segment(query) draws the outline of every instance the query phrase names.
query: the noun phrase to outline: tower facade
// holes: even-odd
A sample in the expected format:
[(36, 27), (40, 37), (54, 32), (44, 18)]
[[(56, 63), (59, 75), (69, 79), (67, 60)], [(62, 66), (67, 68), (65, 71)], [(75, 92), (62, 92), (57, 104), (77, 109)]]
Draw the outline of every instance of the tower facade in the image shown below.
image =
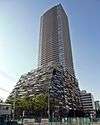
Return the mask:
[(61, 4), (58, 5), (52, 8), (45, 13), (44, 13), (42, 17), (41, 15), (40, 28), (39, 45), (39, 51), (38, 66), (44, 66), (51, 62), (58, 63), (62, 65), (64, 69), (67, 69), (70, 73), (70, 74), (74, 75), (73, 61), (72, 57), (71, 42), (70, 38), (69, 29), (68, 18), (64, 10), (61, 5)]
[(52, 8), (42, 15), (44, 16), (41, 17), (40, 28), (39, 45), (39, 49), (38, 68), (29, 72), (24, 75), (22, 75), (9, 97), (8, 96), (8, 102), (10, 101), (9, 100), (14, 101), (15, 97), (21, 100), (22, 99), (26, 97), (28, 97), (32, 99), (36, 98), (36, 96), (41, 95), (41, 94), (47, 97), (46, 102), (47, 100), (47, 105), (45, 108), (44, 113), (45, 111), (47, 116), (47, 108), (48, 110), (48, 114), (50, 114), (50, 116), (57, 117), (59, 118), (59, 113), (60, 113), (65, 116), (67, 115), (70, 110), (75, 110), (73, 111), (81, 110), (80, 91), (78, 84), (78, 82), (74, 74), (73, 62), (72, 55), (71, 44), (69, 30), (68, 18), (64, 10), (61, 5), (61, 4), (58, 5)]

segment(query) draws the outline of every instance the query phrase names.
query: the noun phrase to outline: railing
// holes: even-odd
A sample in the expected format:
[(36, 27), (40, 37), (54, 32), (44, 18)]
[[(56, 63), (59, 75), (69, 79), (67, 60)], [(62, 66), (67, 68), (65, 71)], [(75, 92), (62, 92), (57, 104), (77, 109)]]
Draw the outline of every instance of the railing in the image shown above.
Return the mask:
[(92, 120), (94, 119), (84, 118), (65, 118), (61, 120), (63, 121), (59, 121), (55, 120), (51, 122), (48, 122), (48, 119), (41, 119), (41, 123), (40, 121), (36, 121), (36, 120), (32, 118), (32, 119), (27, 118), (13, 121), (11, 123), (9, 120), (9, 124), (6, 123), (6, 120), (5, 123), (1, 117), (0, 124), (0, 125), (100, 125), (100, 118), (98, 119), (96, 119)]
[(90, 119), (88, 118), (66, 118), (61, 120), (63, 121), (61, 122), (52, 122), (48, 124), (50, 125), (90, 125), (91, 123)]
[(56, 121), (48, 122), (48, 119), (42, 119), (41, 122), (34, 122), (36, 121), (31, 119), (25, 120), (28, 122), (25, 123), (24, 119), (23, 121), (23, 125), (100, 125), (100, 119), (90, 120), (92, 119), (86, 118), (64, 118), (66, 119), (62, 119), (62, 121)]

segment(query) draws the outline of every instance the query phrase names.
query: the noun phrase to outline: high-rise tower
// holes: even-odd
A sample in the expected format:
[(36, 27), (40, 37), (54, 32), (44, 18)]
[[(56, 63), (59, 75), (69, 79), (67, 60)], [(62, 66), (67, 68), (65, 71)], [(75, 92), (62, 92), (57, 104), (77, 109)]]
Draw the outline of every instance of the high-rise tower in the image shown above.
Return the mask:
[(72, 56), (71, 44), (69, 30), (68, 18), (64, 10), (61, 5), (61, 4), (58, 5), (52, 8), (45, 13), (41, 17), (40, 28), (39, 45), (39, 52), (38, 65), (41, 66), (41, 65), (44, 66), (51, 62), (58, 63), (59, 63), (65, 68), (63, 69), (68, 69), (69, 73), (73, 75), (74, 75), (73, 61)]
[[(62, 116), (66, 116), (70, 110), (77, 111), (81, 111), (82, 107), (80, 97), (80, 90), (78, 84), (78, 82), (74, 74), (73, 62), (72, 55), (71, 44), (69, 32), (69, 28), (68, 19), (66, 14), (61, 5), (62, 4), (60, 4), (56, 6), (47, 11), (41, 18), (40, 30), (39, 51), (39, 60), (38, 58), (39, 67), (36, 69), (31, 71), (24, 75), (22, 75), (12, 92), (8, 98), (8, 101), (15, 101), (15, 96), (19, 99), (26, 98), (24, 97), (29, 97), (30, 99), (34, 99), (39, 96), (42, 95), (46, 98), (45, 102), (46, 100), (47, 105), (45, 105), (42, 115), (43, 114), (50, 116), (49, 120), (50, 119), (55, 117), (57, 119), (62, 113)], [(35, 112), (37, 115), (37, 109)], [(75, 115), (75, 111), (74, 114), (72, 115)], [(48, 113), (47, 111), (48, 108)], [(42, 116), (41, 114), (40, 117)]]

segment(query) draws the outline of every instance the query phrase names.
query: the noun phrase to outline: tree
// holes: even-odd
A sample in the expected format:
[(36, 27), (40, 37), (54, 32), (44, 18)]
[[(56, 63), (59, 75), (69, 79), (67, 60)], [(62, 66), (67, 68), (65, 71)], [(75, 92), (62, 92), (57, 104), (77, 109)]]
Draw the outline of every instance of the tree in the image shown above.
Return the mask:
[(17, 99), (15, 103), (15, 113), (17, 117), (21, 116), (22, 117), (23, 116), (23, 112), (24, 112), (24, 116), (28, 116), (29, 115), (30, 117), (30, 112), (32, 109), (32, 102), (30, 98), (29, 97), (25, 97), (21, 99)]
[(26, 118), (28, 116), (33, 116), (31, 115), (36, 116), (40, 116), (38, 115), (46, 116), (47, 114), (48, 97), (47, 94), (46, 94), (40, 93), (42, 94), (35, 95), (32, 97), (25, 96), (24, 98), (16, 98), (15, 102), (13, 101), (15, 100), (9, 100), (9, 103), (12, 104), (13, 107), (14, 103), (15, 103), (15, 116), (18, 117), (23, 115), (23, 110), (25, 113)]
[(34, 109), (37, 110), (42, 110), (46, 108), (47, 108), (47, 95), (43, 94), (40, 94), (36, 96), (33, 100)]

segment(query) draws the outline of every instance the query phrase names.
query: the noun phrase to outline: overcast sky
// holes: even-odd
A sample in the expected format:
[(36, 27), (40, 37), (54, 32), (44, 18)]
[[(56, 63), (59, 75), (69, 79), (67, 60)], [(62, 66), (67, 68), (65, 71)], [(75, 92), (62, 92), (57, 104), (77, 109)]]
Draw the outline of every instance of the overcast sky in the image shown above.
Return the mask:
[(37, 67), (38, 51), (39, 31), (40, 17), (45, 11), (59, 3), (61, 3), (65, 10), (68, 15), (70, 27), (70, 32), (73, 54), (74, 65), (75, 69), (76, 75), (79, 80), (79, 84), (81, 89), (85, 89), (89, 92), (92, 92), (95, 98), (96, 99), (100, 99), (100, 56), (99, 52), (100, 48), (100, 1), (98, 0), (0, 0), (0, 87), (7, 90), (8, 91), (4, 91), (0, 89), (0, 97), (4, 98), (4, 99), (9, 95), (9, 91), (11, 91), (18, 80), (23, 73), (26, 73), (31, 70)]

